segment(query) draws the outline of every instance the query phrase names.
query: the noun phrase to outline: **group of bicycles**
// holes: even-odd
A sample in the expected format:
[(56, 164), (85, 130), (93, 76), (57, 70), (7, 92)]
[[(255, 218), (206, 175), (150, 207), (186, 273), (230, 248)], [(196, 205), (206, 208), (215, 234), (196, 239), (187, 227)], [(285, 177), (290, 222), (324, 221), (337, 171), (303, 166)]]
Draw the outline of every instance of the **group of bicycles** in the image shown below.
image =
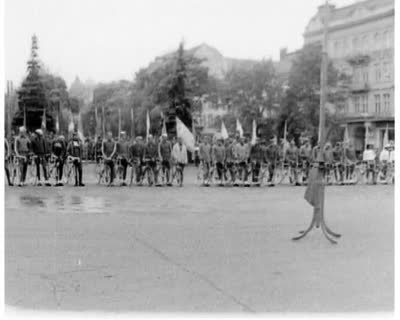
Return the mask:
[[(175, 184), (179, 186), (183, 186), (183, 166), (180, 164), (175, 164), (157, 159), (150, 159), (148, 158), (143, 160), (135, 159), (128, 161), (120, 157), (113, 159), (105, 159), (102, 157), (98, 157), (95, 168), (95, 173), (98, 185), (111, 185), (111, 181), (115, 181), (116, 184), (131, 186), (135, 185), (140, 186), (146, 185), (151, 186), (172, 186)], [(111, 169), (111, 165), (108, 164), (111, 160), (115, 168), (114, 175), (114, 179), (111, 179), (112, 170)], [(125, 176), (124, 175), (125, 168), (123, 162), (126, 161), (127, 166)]]
[[(223, 186), (272, 186), (285, 184), (298, 186), (307, 185), (311, 164), (307, 161), (291, 162), (286, 160), (273, 163), (260, 163), (250, 162), (245, 164), (236, 162), (227, 165), (223, 165), (222, 174), (218, 172), (217, 164), (209, 164), (202, 162), (199, 163), (196, 179), (197, 184), (204, 186), (216, 185)], [(360, 161), (352, 163), (344, 163), (340, 162), (324, 166), (324, 177), (326, 185), (345, 185), (368, 184), (394, 184), (394, 163), (388, 163), (378, 164), (374, 162)]]
[[(59, 158), (54, 155), (50, 155), (46, 157), (46, 161), (34, 154), (26, 156), (11, 155), (6, 163), (10, 173), (11, 184), (20, 186), (25, 185), (41, 185), (43, 181), (39, 181), (37, 171), (45, 167), (48, 179), (43, 183), (46, 185), (69, 184), (73, 183), (75, 175), (75, 169), (73, 163), (76, 160), (80, 161), (80, 158), (69, 156), (64, 161), (62, 178), (59, 177), (60, 173), (59, 167), (61, 163)], [(26, 174), (24, 184), (22, 182), (22, 177), (25, 164), (27, 165)]]

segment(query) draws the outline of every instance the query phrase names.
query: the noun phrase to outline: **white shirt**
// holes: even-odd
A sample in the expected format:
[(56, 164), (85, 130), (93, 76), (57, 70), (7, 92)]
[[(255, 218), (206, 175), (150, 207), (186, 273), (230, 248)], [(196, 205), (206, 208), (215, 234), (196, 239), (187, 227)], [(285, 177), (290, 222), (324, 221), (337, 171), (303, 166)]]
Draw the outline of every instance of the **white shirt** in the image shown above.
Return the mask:
[(389, 159), (390, 155), (389, 150), (385, 149), (383, 149), (380, 154), (379, 160), (382, 162), (385, 161), (389, 161)]
[(363, 154), (363, 161), (375, 161), (376, 155), (374, 151), (375, 150), (370, 149), (366, 149)]
[(188, 160), (187, 159), (187, 150), (185, 145), (184, 144), (180, 145), (179, 143), (176, 143), (173, 148), (172, 153), (172, 158), (175, 162), (185, 164), (187, 164)]

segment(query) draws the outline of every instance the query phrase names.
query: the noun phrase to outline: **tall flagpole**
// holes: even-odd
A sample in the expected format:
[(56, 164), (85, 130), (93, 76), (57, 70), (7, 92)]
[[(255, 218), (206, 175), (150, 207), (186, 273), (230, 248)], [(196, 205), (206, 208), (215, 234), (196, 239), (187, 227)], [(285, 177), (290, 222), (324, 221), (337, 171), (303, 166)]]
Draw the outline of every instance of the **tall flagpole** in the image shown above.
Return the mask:
[(130, 111), (131, 111), (131, 137), (132, 139), (135, 138), (135, 134), (134, 121), (134, 113), (133, 106)]
[(318, 228), (321, 227), (322, 234), (333, 244), (338, 243), (330, 237), (339, 238), (341, 235), (334, 232), (327, 227), (324, 217), (325, 188), (324, 175), (323, 173), (325, 164), (323, 158), (323, 146), (324, 148), (326, 138), (325, 121), (327, 86), (328, 58), (327, 48), (329, 9), (330, 11), (328, 1), (326, 1), (324, 10), (323, 27), (322, 59), (321, 66), (320, 114), (319, 133), (319, 146), (320, 148), (317, 161), (314, 163), (309, 175), (309, 181), (304, 198), (314, 207), (313, 217), (311, 223), (307, 229), (299, 232), (301, 235), (293, 238), (292, 240), (299, 240), (305, 237), (314, 227)]
[(105, 116), (104, 105), (102, 105), (102, 128), (103, 138), (105, 138)]

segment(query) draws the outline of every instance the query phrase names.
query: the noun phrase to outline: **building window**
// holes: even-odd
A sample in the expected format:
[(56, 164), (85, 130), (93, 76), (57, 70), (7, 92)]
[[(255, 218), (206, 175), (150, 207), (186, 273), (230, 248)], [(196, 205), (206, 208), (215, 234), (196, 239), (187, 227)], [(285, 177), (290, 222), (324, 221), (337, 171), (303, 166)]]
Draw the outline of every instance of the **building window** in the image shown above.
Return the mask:
[(361, 72), (360, 68), (354, 68), (354, 74), (353, 79), (354, 83), (360, 83), (361, 78), (360, 75), (361, 77)]
[(362, 112), (364, 113), (368, 113), (368, 95), (363, 95), (362, 98)]
[(359, 46), (359, 44), (358, 37), (354, 37), (353, 40), (352, 46), (353, 48), (353, 52), (358, 52)]
[(383, 80), (385, 81), (389, 81), (391, 80), (390, 63), (388, 62), (384, 62), (383, 65)]
[(385, 48), (390, 48), (390, 38), (389, 31), (386, 30), (383, 35), (383, 44)]
[(381, 98), (380, 94), (377, 94), (373, 97), (375, 97), (375, 113), (380, 114), (381, 112)]
[(354, 99), (355, 113), (360, 113), (360, 96), (355, 96)]
[(374, 45), (376, 50), (380, 50), (381, 48), (381, 37), (379, 33), (375, 33), (374, 38)]
[(369, 72), (368, 68), (364, 68), (363, 71), (363, 83), (366, 84), (369, 82)]
[(369, 41), (368, 41), (369, 39), (367, 35), (364, 35), (362, 38), (362, 44), (363, 52), (367, 52), (369, 49)]
[(384, 107), (384, 111), (385, 113), (389, 113), (390, 111), (390, 94), (385, 94), (383, 95)]
[(381, 68), (380, 69), (380, 64), (376, 64), (374, 65), (375, 71), (375, 78), (376, 82), (380, 82), (382, 77)]

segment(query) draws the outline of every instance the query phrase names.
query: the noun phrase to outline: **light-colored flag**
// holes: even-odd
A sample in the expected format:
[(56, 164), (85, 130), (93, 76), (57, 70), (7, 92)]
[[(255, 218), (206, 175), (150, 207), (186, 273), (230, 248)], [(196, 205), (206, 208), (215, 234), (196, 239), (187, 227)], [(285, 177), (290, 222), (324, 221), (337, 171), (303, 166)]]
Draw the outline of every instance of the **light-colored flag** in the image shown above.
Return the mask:
[(389, 131), (388, 126), (387, 124), (386, 129), (384, 133), (383, 142), (383, 146), (382, 146), (383, 148), (387, 145), (389, 144)]
[(236, 120), (236, 130), (239, 134), (239, 137), (242, 138), (243, 138), (243, 129), (241, 124), (238, 118)]
[(229, 136), (227, 130), (225, 126), (224, 121), (222, 121), (221, 124), (221, 137), (225, 140), (229, 138)]
[(163, 118), (163, 122), (162, 133), (160, 134), (164, 135), (167, 135), (167, 131), (166, 126), (165, 118)]
[(83, 128), (81, 114), (79, 111), (78, 120), (78, 136), (81, 141), (84, 142)]
[(150, 132), (150, 121), (149, 112), (147, 109), (146, 118), (146, 141), (148, 141), (148, 139)]
[(255, 119), (253, 119), (252, 128), (252, 134), (251, 145), (255, 145), (256, 143), (256, 123)]
[(369, 126), (366, 126), (365, 129), (365, 144), (364, 148), (367, 149), (367, 145), (369, 144)]
[(44, 107), (43, 109), (43, 113), (42, 118), (41, 128), (44, 132), (46, 129), (46, 111)]
[(55, 127), (56, 131), (57, 135), (59, 132), (59, 113), (57, 110), (56, 119), (56, 125), (55, 123), (56, 129)]
[(70, 119), (68, 127), (68, 131), (69, 133), (73, 133), (75, 128), (74, 123), (73, 114), (71, 109), (70, 111)]
[(194, 152), (195, 148), (195, 140), (193, 135), (190, 131), (178, 117), (176, 117), (176, 121), (177, 137), (182, 139), (182, 141), (185, 145), (188, 151)]

